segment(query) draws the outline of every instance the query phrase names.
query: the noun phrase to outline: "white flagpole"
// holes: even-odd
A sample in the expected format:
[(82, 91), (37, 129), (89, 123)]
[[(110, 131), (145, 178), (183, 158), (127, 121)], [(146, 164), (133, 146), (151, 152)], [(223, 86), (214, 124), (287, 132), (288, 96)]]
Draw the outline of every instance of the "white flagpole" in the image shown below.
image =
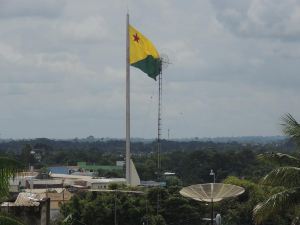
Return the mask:
[(131, 156), (130, 149), (130, 66), (129, 53), (130, 49), (129, 34), (129, 13), (127, 13), (126, 24), (126, 180), (128, 185), (132, 184), (130, 160)]

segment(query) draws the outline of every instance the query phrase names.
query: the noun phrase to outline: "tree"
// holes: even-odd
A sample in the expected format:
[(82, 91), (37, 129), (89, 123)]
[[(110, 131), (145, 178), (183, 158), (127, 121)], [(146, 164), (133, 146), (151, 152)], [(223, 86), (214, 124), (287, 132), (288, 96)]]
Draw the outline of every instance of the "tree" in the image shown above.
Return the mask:
[[(117, 224), (128, 225), (136, 224), (161, 225), (193, 225), (200, 224), (205, 210), (203, 205), (183, 197), (179, 194), (178, 190), (173, 192), (174, 187), (173, 185), (171, 193), (167, 188), (156, 188), (138, 189), (145, 192), (145, 194), (139, 194), (120, 192), (91, 192), (73, 196), (71, 200), (61, 206), (61, 214), (70, 222), (65, 224), (77, 225), (76, 220), (83, 224), (94, 225), (102, 224), (109, 225), (114, 225), (116, 220)], [(160, 193), (160, 205), (158, 215), (157, 212), (157, 198), (158, 190)]]
[(166, 225), (166, 223), (164, 219), (161, 215), (156, 215), (158, 216), (153, 216), (151, 219), (151, 225)]
[(0, 199), (8, 195), (9, 191), (9, 179), (14, 176), (21, 166), (20, 165), (18, 162), (12, 159), (5, 157), (0, 157), (0, 175), (1, 173), (0, 180)]
[[(299, 206), (300, 200), (300, 159), (290, 155), (279, 153), (270, 153), (268, 154), (260, 155), (260, 159), (267, 160), (280, 166), (272, 171), (264, 177), (261, 183), (264, 185), (266, 185), (278, 187), (276, 192), (264, 201), (255, 206), (253, 212), (255, 223), (260, 224), (267, 220), (273, 215), (281, 211), (286, 211), (290, 213), (292, 217), (296, 217), (297, 213), (296, 206)], [(294, 119), (292, 115), (286, 114), (282, 119), (283, 133), (289, 137), (299, 145), (300, 145), (300, 124)]]
[[(220, 202), (216, 204), (216, 212), (219, 212), (222, 216), (222, 224), (227, 225), (246, 225), (253, 224), (252, 213), (253, 209), (258, 203), (263, 201), (272, 194), (273, 189), (272, 187), (264, 186), (263, 187), (259, 184), (250, 180), (245, 179), (241, 179), (233, 176), (229, 176), (222, 182), (224, 183), (236, 185), (245, 188), (245, 193), (236, 198), (225, 199), (225, 200)], [(275, 224), (277, 225), (286, 224), (283, 217), (275, 213), (269, 223), (270, 224)]]
[(34, 162), (34, 155), (32, 153), (32, 148), (30, 144), (26, 144), (23, 148), (21, 152), (21, 156), (23, 161), (26, 166), (29, 166), (33, 164)]
[(4, 215), (0, 215), (0, 225), (25, 225), (15, 219), (12, 218), (8, 216)]
[[(0, 175), (1, 173), (0, 180), (0, 200), (7, 196), (9, 193), (9, 179), (15, 175), (16, 173), (20, 168), (20, 164), (16, 161), (15, 160), (4, 157), (0, 157)], [(0, 225), (21, 225), (23, 224), (15, 219), (14, 219), (9, 216), (1, 214), (0, 217)]]

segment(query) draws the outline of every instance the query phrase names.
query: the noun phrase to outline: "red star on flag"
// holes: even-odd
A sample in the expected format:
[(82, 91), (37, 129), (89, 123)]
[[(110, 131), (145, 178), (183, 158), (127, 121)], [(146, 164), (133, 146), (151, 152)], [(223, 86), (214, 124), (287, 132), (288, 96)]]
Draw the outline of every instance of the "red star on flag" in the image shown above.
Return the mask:
[(134, 41), (136, 41), (138, 43), (140, 39), (137, 33), (133, 35)]

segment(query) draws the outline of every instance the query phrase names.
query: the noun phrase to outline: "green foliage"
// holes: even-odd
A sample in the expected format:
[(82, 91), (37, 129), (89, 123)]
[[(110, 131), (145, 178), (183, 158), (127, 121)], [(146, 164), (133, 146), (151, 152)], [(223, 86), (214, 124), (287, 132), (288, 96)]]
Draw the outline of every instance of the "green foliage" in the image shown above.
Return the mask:
[(300, 202), (300, 192), (299, 167), (280, 167), (273, 170), (262, 179), (261, 184), (266, 186), (262, 186), (265, 188), (269, 187), (271, 191), (269, 193), (264, 200), (260, 202), (254, 207), (253, 214), (254, 220), (256, 224), (261, 224), (269, 220), (279, 213), (286, 216), (282, 216), (281, 219), (285, 218), (290, 221), (294, 219), (296, 215), (294, 211)]
[[(234, 176), (257, 180), (272, 169), (272, 165), (266, 165), (257, 159), (257, 154), (251, 150), (229, 151), (224, 151), (224, 152), (213, 150), (202, 151), (202, 150), (191, 152), (175, 152), (162, 154), (162, 171), (168, 171), (175, 172), (178, 178), (179, 178), (178, 183), (185, 186), (190, 184), (211, 182), (212, 178), (209, 174), (210, 169), (214, 169), (216, 176), (216, 180), (220, 181), (231, 175)], [(142, 180), (156, 180), (156, 155), (151, 155), (149, 156), (135, 156), (136, 167)]]
[(264, 162), (265, 163), (272, 163), (278, 166), (288, 165), (291, 166), (299, 166), (300, 164), (300, 160), (297, 158), (293, 156), (286, 154), (281, 153), (277, 153), (271, 152), (272, 153), (268, 153), (260, 154), (258, 155), (258, 159)]
[(115, 170), (109, 171), (101, 169), (98, 169), (97, 171), (97, 175), (100, 177), (105, 177), (109, 178), (111, 177), (118, 178), (123, 177), (123, 171), (121, 170)]
[(260, 224), (268, 218), (268, 219), (280, 211), (283, 211), (290, 208), (295, 206), (300, 203), (300, 188), (291, 188), (275, 194), (268, 198), (267, 200), (256, 205), (253, 211), (254, 213), (254, 217), (256, 224)]
[[(79, 161), (83, 161), (91, 163), (95, 163), (105, 165), (114, 165), (116, 160), (123, 160), (124, 149), (125, 141), (117, 140), (102, 140), (86, 141), (77, 139), (71, 140), (53, 140), (42, 138), (28, 140), (14, 140), (0, 143), (0, 154), (5, 153), (17, 158), (28, 166), (33, 164), (38, 167), (63, 164), (74, 165)], [(271, 151), (276, 152), (294, 149), (294, 146), (284, 141), (278, 141), (273, 143), (261, 144), (243, 144), (235, 142), (228, 142), (218, 143), (210, 141), (170, 141), (162, 140), (162, 161), (167, 165), (172, 163), (172, 157), (169, 157), (168, 154), (178, 152), (177, 156), (185, 154), (190, 154), (195, 151), (224, 153), (227, 152), (238, 152), (245, 151), (262, 152)], [(141, 170), (146, 180), (151, 179), (155, 176), (154, 172), (156, 167), (156, 162), (151, 159), (155, 158), (156, 142), (133, 142), (131, 146), (133, 157), (139, 158), (145, 156), (145, 159), (150, 159), (150, 161), (143, 161), (140, 165)], [(29, 151), (33, 150), (41, 156), (41, 162), (38, 162)], [(178, 166), (182, 167), (181, 162)], [(165, 159), (164, 155), (168, 156)]]
[(181, 186), (182, 186), (182, 182), (178, 177), (174, 176), (169, 176), (171, 177), (166, 177), (166, 185), (169, 187), (176, 186), (174, 187)]
[(41, 173), (48, 174), (49, 173), (49, 169), (47, 167), (43, 167), (38, 171)]
[(168, 224), (196, 224), (194, 225), (201, 223), (201, 212), (199, 212), (198, 207), (194, 207), (194, 206), (190, 204), (189, 200), (178, 196), (176, 197), (172, 197), (168, 198), (165, 202), (165, 207), (164, 212), (163, 214), (166, 221), (168, 221)]
[[(69, 224), (80, 224), (99, 225), (97, 224), (113, 225), (114, 222), (115, 208), (116, 212), (117, 223), (123, 225), (142, 224), (148, 220), (149, 225), (162, 225), (169, 224), (178, 225), (182, 224), (189, 225), (198, 225), (204, 210), (200, 204), (197, 204), (179, 195), (178, 191), (171, 193), (168, 189), (158, 188), (150, 188), (145, 195), (139, 195), (120, 192), (110, 193), (112, 192), (98, 193), (87, 193), (73, 197), (70, 202), (62, 205), (61, 210), (62, 214), (66, 217), (68, 217)], [(157, 194), (160, 193), (160, 206), (159, 213), (157, 216)]]
[(158, 216), (153, 216), (150, 220), (150, 224), (153, 225), (166, 225), (166, 221), (164, 219), (161, 215), (156, 215)]
[[(290, 155), (277, 153), (260, 157), (268, 160), (278, 163), (282, 166), (283, 164), (294, 165), (299, 167), (290, 166), (286, 167), (281, 167), (275, 169), (265, 176), (262, 181), (262, 184), (267, 185), (280, 187), (274, 194), (270, 196), (265, 200), (256, 205), (253, 212), (254, 218), (256, 224), (260, 224), (269, 219), (275, 215), (279, 212), (285, 212), (285, 214), (289, 213), (291, 214), (290, 221), (295, 218), (297, 210), (295, 210), (299, 207), (300, 199), (300, 181), (299, 177), (300, 173), (299, 163), (299, 159)], [(296, 120), (289, 114), (282, 117), (283, 125), (283, 132), (299, 145), (300, 143), (300, 126)]]
[[(9, 194), (9, 179), (12, 177), (22, 168), (20, 164), (16, 161), (12, 159), (5, 157), (0, 157), (0, 200)], [(0, 214), (0, 225), (22, 225), (22, 223), (8, 215)]]
[[(229, 177), (224, 180), (224, 183), (227, 183), (243, 187), (245, 188), (245, 193), (237, 198), (233, 199), (229, 199), (219, 203), (219, 209), (223, 217), (223, 225), (246, 225), (253, 224), (253, 219), (252, 217), (253, 213), (253, 209), (258, 203), (262, 202), (272, 195), (273, 192), (277, 193), (279, 189), (260, 185), (248, 180), (242, 179), (235, 177)], [(273, 218), (268, 221), (271, 224), (275, 224), (280, 225), (286, 224), (286, 218), (282, 216), (277, 214), (273, 214)]]
[(24, 224), (20, 222), (16, 219), (11, 217), (12, 216), (1, 215), (0, 213), (0, 225), (24, 225)]
[(72, 225), (83, 224), (95, 225), (100, 224), (113, 224), (114, 220), (114, 207), (116, 202), (117, 217), (118, 219), (118, 224), (139, 224), (141, 217), (145, 214), (145, 209), (141, 207), (143, 203), (142, 199), (135, 197), (129, 197), (125, 194), (115, 193), (88, 193), (80, 197), (74, 196), (68, 204), (62, 206), (62, 212), (64, 216), (72, 215)]
[(8, 195), (8, 193), (9, 179), (14, 176), (17, 171), (20, 170), (21, 166), (18, 162), (12, 159), (5, 157), (0, 157), (0, 199), (7, 195)]
[(224, 215), (223, 220), (225, 225), (245, 225), (252, 224), (252, 211), (255, 205), (259, 202), (263, 200), (266, 192), (255, 183), (248, 180), (236, 178), (231, 176), (225, 179), (224, 182), (225, 183), (231, 184), (243, 187), (245, 188), (245, 193), (239, 197), (235, 199), (229, 199), (219, 204), (219, 208), (221, 215)]
[(291, 114), (287, 114), (282, 117), (282, 121), (283, 123), (281, 124), (283, 128), (283, 133), (291, 138), (299, 145), (300, 143), (300, 125), (296, 120)]
[(35, 161), (34, 156), (32, 153), (31, 155), (32, 147), (30, 144), (26, 144), (22, 149), (21, 154), (22, 161), (26, 166), (33, 165), (34, 161)]
[(273, 170), (263, 178), (261, 183), (264, 185), (277, 186), (282, 186), (286, 188), (289, 188), (300, 187), (300, 168), (298, 167), (281, 167)]

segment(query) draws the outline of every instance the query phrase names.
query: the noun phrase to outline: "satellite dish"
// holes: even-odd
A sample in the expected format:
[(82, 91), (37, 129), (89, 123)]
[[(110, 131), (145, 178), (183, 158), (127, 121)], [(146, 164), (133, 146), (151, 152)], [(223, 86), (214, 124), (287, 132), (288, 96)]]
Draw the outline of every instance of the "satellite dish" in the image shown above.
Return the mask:
[[(205, 184), (198, 184), (185, 187), (180, 190), (180, 194), (184, 196), (184, 197), (188, 197), (198, 201), (211, 203), (211, 216), (210, 220), (212, 225), (214, 224), (214, 211), (213, 206), (214, 202), (218, 202), (226, 198), (235, 197), (244, 193), (245, 189), (241, 187), (235, 185), (219, 183), (207, 183)], [(215, 220), (219, 223), (218, 225), (221, 223), (221, 217), (217, 216)]]
[(235, 185), (219, 183), (208, 183), (204, 184), (198, 184), (189, 186), (184, 188), (180, 190), (180, 194), (184, 196), (184, 197), (188, 197), (193, 199), (197, 201), (208, 202), (218, 202), (226, 198), (235, 197), (244, 193), (245, 189), (241, 187)]

